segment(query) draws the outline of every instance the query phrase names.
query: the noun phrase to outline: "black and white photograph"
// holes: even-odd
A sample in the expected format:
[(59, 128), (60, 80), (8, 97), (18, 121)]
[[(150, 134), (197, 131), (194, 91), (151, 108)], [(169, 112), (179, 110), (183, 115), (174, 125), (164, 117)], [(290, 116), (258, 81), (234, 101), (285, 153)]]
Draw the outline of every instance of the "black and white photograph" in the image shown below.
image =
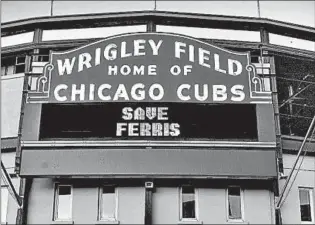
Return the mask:
[(315, 224), (315, 1), (239, 0), (219, 1), (141, 0), (137, 1), (41, 0), (26, 1), (1, 0), (1, 83), (0, 87), (1, 167), (1, 225), (74, 224), (112, 225), (125, 224), (159, 225), (254, 224)]

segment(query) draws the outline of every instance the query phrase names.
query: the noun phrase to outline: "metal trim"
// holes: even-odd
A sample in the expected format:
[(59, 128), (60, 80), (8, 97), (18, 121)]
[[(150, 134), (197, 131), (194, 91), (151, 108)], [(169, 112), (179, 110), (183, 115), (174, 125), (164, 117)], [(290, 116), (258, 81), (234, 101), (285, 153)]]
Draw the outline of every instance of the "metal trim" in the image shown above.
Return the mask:
[(2, 31), (16, 27), (25, 26), (29, 26), (44, 23), (62, 22), (69, 21), (90, 20), (113, 19), (119, 19), (126, 18), (130, 20), (132, 16), (133, 17), (164, 17), (174, 19), (183, 19), (181, 18), (190, 19), (201, 20), (214, 21), (218, 20), (227, 22), (250, 23), (257, 23), (257, 25), (262, 25), (264, 24), (272, 26), (278, 26), (289, 29), (303, 31), (301, 32), (315, 33), (315, 29), (311, 27), (285, 22), (275, 20), (266, 18), (246, 17), (234, 16), (216, 15), (210, 14), (188, 13), (175, 12), (159, 11), (154, 11), (148, 10), (146, 11), (118, 12), (111, 13), (89, 14), (68, 15), (64, 16), (58, 16), (50, 17), (50, 16), (30, 18), (26, 19), (2, 23)]
[(137, 146), (142, 147), (175, 147), (173, 146), (180, 147), (234, 147), (249, 148), (247, 147), (254, 148), (276, 148), (276, 142), (243, 142), (221, 141), (148, 141), (140, 140), (128, 141), (122, 140), (112, 141), (114, 140), (106, 141), (83, 141), (77, 140), (69, 141), (71, 140), (59, 141), (61, 140), (55, 141), (28, 141), (24, 140), (26, 141), (21, 141), (21, 146), (24, 147), (71, 147), (69, 146), (76, 147), (74, 146), (80, 147), (84, 146), (85, 147), (133, 147)]

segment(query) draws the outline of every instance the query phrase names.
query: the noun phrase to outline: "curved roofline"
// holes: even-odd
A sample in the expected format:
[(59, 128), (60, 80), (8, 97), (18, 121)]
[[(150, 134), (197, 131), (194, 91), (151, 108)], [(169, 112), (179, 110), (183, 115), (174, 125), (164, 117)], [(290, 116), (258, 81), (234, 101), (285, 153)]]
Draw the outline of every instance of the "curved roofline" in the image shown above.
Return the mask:
[[(140, 24), (136, 20), (153, 21), (157, 23), (155, 24), (186, 26), (190, 25), (196, 27), (207, 27), (211, 28), (216, 27), (221, 27), (222, 29), (251, 30), (259, 30), (263, 28), (275, 33), (282, 33), (291, 36), (298, 36), (303, 39), (315, 40), (315, 28), (271, 19), (253, 17), (233, 16), (217, 15), (209, 14), (189, 13), (160, 11), (153, 11), (149, 10), (147, 11), (113, 12), (111, 13), (85, 14), (64, 15), (54, 16), (37, 17), (20, 20), (1, 23), (2, 31), (3, 34), (14, 32), (20, 29), (24, 32), (31, 31), (37, 28), (59, 29), (63, 28), (66, 29), (82, 27), (77, 24), (78, 21), (84, 21), (96, 27), (104, 24), (101, 22), (112, 21), (119, 21), (124, 20), (134, 24)], [(49, 24), (54, 24), (54, 27), (46, 26)], [(218, 20), (221, 24), (215, 24)], [(230, 24), (237, 25), (231, 27)]]

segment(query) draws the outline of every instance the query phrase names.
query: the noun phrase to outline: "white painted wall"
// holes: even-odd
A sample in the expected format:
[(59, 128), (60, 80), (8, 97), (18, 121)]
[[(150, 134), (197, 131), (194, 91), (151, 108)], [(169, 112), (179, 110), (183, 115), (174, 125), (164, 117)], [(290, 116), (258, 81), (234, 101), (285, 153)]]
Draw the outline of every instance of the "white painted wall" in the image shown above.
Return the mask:
[(24, 78), (24, 74), (17, 74), (13, 75), (9, 75), (1, 78), (1, 104), (0, 102), (1, 110), (1, 138), (17, 137), (18, 133), (19, 120), (20, 116), (21, 104), (22, 98), (22, 94)]
[[(299, 195), (298, 188), (300, 187), (315, 188), (315, 158), (312, 156), (306, 156), (303, 161), (303, 163), (289, 194), (286, 199), (281, 209), (283, 224), (301, 224), (300, 214)], [(285, 175), (288, 175), (296, 157), (296, 155), (283, 154), (284, 171)], [(280, 189), (281, 190), (284, 184), (285, 180), (281, 180), (281, 184)], [(313, 205), (313, 211), (315, 210), (315, 205)], [(301, 159), (298, 164), (299, 166)], [(315, 196), (313, 196), (313, 200), (314, 198)], [(313, 193), (314, 195), (314, 190)]]

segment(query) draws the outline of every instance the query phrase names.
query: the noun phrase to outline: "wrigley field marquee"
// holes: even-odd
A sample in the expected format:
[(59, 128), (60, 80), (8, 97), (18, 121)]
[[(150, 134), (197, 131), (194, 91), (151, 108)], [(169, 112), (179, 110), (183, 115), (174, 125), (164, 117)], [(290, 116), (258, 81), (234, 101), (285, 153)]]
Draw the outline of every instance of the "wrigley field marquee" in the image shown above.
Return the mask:
[(250, 64), (250, 53), (238, 53), (214, 46), (190, 37), (166, 33), (134, 33), (115, 36), (75, 49), (63, 52), (51, 52), (50, 61), (45, 67), (43, 75), (38, 78), (36, 90), (28, 92), (28, 102), (57, 103), (110, 102), (176, 102), (199, 103), (271, 103), (271, 93), (263, 91), (261, 79), (256, 75), (254, 66)]

